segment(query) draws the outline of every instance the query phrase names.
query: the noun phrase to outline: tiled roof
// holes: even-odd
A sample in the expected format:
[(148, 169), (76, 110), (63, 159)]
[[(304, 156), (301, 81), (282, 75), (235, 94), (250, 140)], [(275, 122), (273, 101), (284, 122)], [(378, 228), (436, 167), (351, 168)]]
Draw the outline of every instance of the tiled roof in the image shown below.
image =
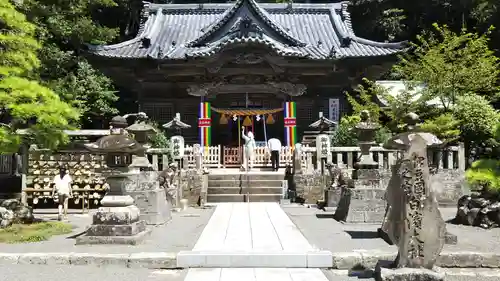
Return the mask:
[(144, 22), (135, 38), (118, 44), (103, 46), (89, 46), (90, 52), (99, 56), (126, 58), (183, 59), (187, 57), (196, 57), (209, 56), (222, 50), (229, 45), (248, 44), (265, 45), (280, 55), (302, 57), (313, 59), (334, 59), (350, 57), (384, 56), (403, 51), (405, 43), (381, 43), (357, 37), (353, 32), (350, 16), (347, 10), (348, 2), (328, 4), (290, 4), (258, 3), (253, 0), (239, 0), (235, 3), (223, 4), (156, 4), (144, 3)]

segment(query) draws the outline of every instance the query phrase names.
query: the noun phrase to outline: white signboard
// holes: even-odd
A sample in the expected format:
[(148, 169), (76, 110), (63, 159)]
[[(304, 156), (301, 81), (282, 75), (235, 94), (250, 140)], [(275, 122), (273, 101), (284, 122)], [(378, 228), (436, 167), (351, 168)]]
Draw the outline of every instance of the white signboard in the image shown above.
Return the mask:
[(333, 121), (338, 123), (339, 122), (340, 112), (339, 114), (340, 107), (340, 103), (339, 99), (334, 98), (330, 98), (329, 101), (329, 119)]
[(185, 145), (184, 142), (184, 138), (181, 136), (172, 136), (170, 140), (171, 142), (171, 150), (172, 158), (176, 160), (182, 159), (184, 156), (184, 149)]

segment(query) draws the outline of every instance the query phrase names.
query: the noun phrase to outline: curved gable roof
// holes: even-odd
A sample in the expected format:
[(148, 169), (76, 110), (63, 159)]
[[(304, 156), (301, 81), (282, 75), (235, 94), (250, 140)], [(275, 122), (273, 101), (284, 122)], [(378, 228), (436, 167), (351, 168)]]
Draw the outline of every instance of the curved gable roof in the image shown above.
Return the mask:
[[(220, 51), (230, 44), (259, 44), (269, 47), (282, 56), (299, 56), (314, 59), (336, 59), (350, 57), (385, 56), (400, 52), (406, 48), (404, 42), (396, 43), (387, 43), (377, 42), (357, 37), (353, 32), (350, 16), (347, 10), (348, 2), (328, 4), (288, 4), (258, 3), (253, 0), (239, 0), (233, 4), (146, 4), (144, 9), (145, 23), (135, 38), (122, 43), (104, 46), (90, 46), (90, 52), (99, 56), (127, 58), (182, 59), (189, 57), (209, 56)], [(253, 27), (243, 33), (241, 29), (249, 24)], [(242, 26), (242, 20), (247, 20), (247, 24)], [(240, 31), (238, 35), (233, 34)]]

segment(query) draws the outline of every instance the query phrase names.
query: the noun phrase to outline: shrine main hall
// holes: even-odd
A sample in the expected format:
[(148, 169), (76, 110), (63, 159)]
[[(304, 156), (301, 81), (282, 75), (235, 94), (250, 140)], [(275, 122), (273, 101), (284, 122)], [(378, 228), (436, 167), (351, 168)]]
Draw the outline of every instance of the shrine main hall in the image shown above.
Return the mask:
[(377, 42), (358, 37), (354, 33), (347, 2), (323, 4), (269, 3), (258, 3), (253, 0), (239, 0), (233, 3), (219, 4), (158, 4), (144, 3), (136, 36), (128, 41), (112, 45), (89, 47), (89, 60), (114, 81), (120, 91), (120, 97), (133, 99), (138, 103), (138, 108), (160, 124), (170, 121), (179, 112), (183, 121), (192, 127), (182, 131), (187, 143), (234, 145), (238, 138), (240, 126), (245, 126), (253, 130), (258, 142), (275, 136), (290, 145), (300, 141), (299, 137), (317, 117), (320, 111), (335, 122), (350, 109), (345, 93), (361, 82), (362, 78), (377, 79), (391, 67), (396, 57), (405, 47), (403, 43), (389, 43)]

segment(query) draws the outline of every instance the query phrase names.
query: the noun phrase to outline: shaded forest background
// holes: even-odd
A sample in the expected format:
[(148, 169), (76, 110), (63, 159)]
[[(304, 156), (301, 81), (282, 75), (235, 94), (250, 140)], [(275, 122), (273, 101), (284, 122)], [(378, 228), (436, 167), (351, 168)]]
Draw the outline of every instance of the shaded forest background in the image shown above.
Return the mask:
[[(104, 119), (118, 112), (116, 108), (130, 107), (134, 100), (119, 100), (111, 80), (99, 73), (81, 55), (85, 43), (99, 44), (119, 42), (134, 36), (139, 25), (142, 2), (138, 0), (24, 0), (21, 9), (37, 27), (37, 38), (43, 45), (39, 52), (42, 66), (38, 74), (43, 82), (60, 95), (63, 100), (71, 103), (82, 110), (81, 126), (98, 128), (104, 125)], [(414, 1), (392, 0), (353, 0), (350, 7), (354, 27), (358, 35), (372, 40), (383, 41), (415, 40), (417, 35), (432, 29), (433, 24), (447, 25), (451, 30), (459, 33), (464, 28), (471, 32), (484, 33), (491, 26), (500, 26), (499, 0), (426, 0)], [(493, 30), (490, 36), (491, 49), (497, 51), (500, 47), (500, 30)], [(192, 3), (198, 0), (157, 0), (156, 3)], [(309, 1), (312, 3), (329, 1)]]

